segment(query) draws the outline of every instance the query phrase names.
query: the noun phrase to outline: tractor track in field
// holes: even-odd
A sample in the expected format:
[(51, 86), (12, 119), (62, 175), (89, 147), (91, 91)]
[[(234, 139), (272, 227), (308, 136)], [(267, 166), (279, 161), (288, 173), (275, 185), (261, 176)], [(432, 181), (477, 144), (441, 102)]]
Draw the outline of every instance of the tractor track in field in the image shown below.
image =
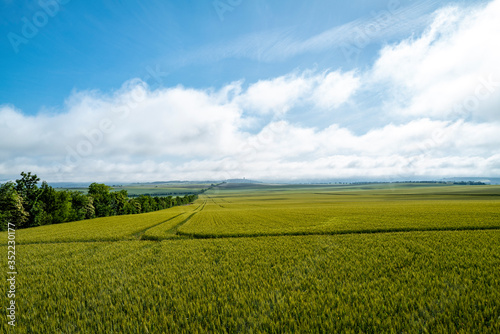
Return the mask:
[(188, 238), (183, 235), (178, 233), (178, 229), (183, 225), (189, 221), (192, 217), (203, 210), (205, 206), (207, 201), (205, 201), (197, 207), (187, 218), (171, 228), (165, 232), (166, 237), (164, 238), (153, 236), (146, 236), (145, 234), (148, 230), (153, 228), (182, 215), (187, 213), (182, 213), (173, 217), (162, 223), (152, 226), (147, 229), (143, 231), (139, 238), (141, 240), (157, 241), (166, 240), (174, 238)]
[(166, 234), (170, 234), (180, 236), (183, 236), (178, 233), (178, 229), (183, 225), (189, 221), (195, 215), (203, 210), (206, 204), (206, 200), (204, 203), (197, 208), (196, 207), (195, 211), (191, 214), (184, 220), (167, 231)]
[(133, 236), (135, 239), (142, 240), (142, 238), (147, 231), (155, 227), (165, 223), (180, 216), (181, 215), (185, 213), (181, 213), (179, 214), (174, 216), (168, 219), (157, 224), (153, 225), (138, 232), (133, 234)]
[[(155, 240), (153, 239), (149, 239), (145, 238), (145, 233), (149, 230), (157, 226), (161, 225), (178, 217), (186, 213), (179, 213), (179, 214), (159, 223), (148, 227), (140, 231), (133, 234), (133, 237), (138, 240)], [(204, 207), (206, 201), (202, 203), (195, 208), (194, 211), (195, 213), (201, 206), (201, 208), (200, 212)], [(191, 215), (190, 217), (187, 219), (190, 219)]]

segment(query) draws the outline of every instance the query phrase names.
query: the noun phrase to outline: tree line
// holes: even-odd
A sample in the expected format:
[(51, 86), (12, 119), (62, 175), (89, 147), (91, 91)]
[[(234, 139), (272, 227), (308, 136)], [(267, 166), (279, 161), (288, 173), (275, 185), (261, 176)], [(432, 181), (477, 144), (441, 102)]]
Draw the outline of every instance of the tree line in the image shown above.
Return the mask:
[(87, 195), (77, 191), (57, 191), (44, 181), (38, 186), (39, 178), (35, 174), (21, 172), (21, 179), (0, 185), (0, 231), (6, 230), (8, 222), (14, 223), (17, 229), (102, 217), (130, 214), (137, 214), (165, 209), (175, 206), (189, 204), (198, 198), (198, 194), (189, 194), (182, 197), (177, 197), (168, 196), (164, 197), (144, 195), (130, 198), (126, 190), (111, 191), (112, 188), (104, 184), (93, 183), (89, 186)]

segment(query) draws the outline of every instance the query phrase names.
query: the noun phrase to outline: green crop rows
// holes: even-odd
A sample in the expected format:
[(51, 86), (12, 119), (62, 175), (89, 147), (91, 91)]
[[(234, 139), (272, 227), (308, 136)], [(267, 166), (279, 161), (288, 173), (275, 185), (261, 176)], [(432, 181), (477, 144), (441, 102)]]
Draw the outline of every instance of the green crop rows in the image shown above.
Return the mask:
[[(282, 333), (301, 332), (324, 333), (500, 333), (500, 187), (394, 186), (241, 186), (228, 185), (208, 192), (193, 204), (140, 215), (110, 217), (16, 231), (17, 252), (16, 333)], [(0, 332), (9, 333), (9, 325), (3, 320)], [(7, 235), (3, 232), (0, 236), (5, 248)], [(2, 305), (7, 305), (7, 296), (3, 294)]]
[[(17, 230), (16, 235), (16, 242), (20, 244), (33, 243), (58, 242), (91, 241), (110, 241), (134, 239), (136, 235), (148, 229), (164, 222), (168, 223), (169, 219), (192, 209), (192, 205), (169, 208), (170, 209), (142, 214), (140, 216), (130, 215), (106, 217), (80, 221), (76, 222), (42, 226), (34, 228)], [(2, 232), (0, 235), (3, 242), (7, 241), (7, 232)]]
[(160, 243), (141, 241), (101, 243), (47, 244), (27, 245), (22, 248), (23, 270), (19, 278), (19, 312), (18, 332), (55, 333), (89, 332), (94, 333), (136, 333), (275, 332), (311, 331), (316, 332), (445, 332), (500, 331), (500, 313), (500, 231), (440, 231), (407, 233), (247, 238), (240, 239), (174, 240)]
[(175, 238), (179, 238), (178, 228), (191, 219), (195, 215), (204, 208), (206, 201), (199, 203), (196, 208), (186, 209), (181, 213), (172, 217), (167, 221), (161, 224), (151, 228), (145, 231), (141, 238), (141, 239), (146, 240), (158, 240)]
[(208, 196), (208, 202), (204, 210), (191, 219), (179, 229), (179, 234), (199, 237), (280, 235), (396, 231), (427, 230), (482, 229), (500, 228), (500, 210), (498, 198), (487, 193), (476, 196), (466, 193), (459, 196), (445, 192), (441, 189), (438, 195), (428, 195), (429, 189), (417, 189), (408, 194), (402, 194), (397, 191), (317, 192), (294, 192), (280, 191), (258, 196), (254, 193), (250, 193), (246, 196), (226, 197), (224, 192)]

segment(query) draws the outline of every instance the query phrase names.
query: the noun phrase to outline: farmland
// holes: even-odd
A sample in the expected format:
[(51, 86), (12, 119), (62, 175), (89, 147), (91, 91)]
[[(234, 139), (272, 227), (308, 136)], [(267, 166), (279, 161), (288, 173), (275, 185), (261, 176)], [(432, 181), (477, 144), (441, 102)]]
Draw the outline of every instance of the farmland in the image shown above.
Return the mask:
[[(17, 231), (18, 255), (18, 315), (16, 333), (42, 332), (46, 333), (113, 332), (144, 333), (295, 332), (499, 332), (500, 325), (500, 186), (397, 185), (291, 185), (224, 184), (201, 195), (194, 204), (138, 215), (108, 217)], [(0, 239), (5, 243), (7, 236), (3, 232)], [(8, 330), (7, 323), (2, 323), (4, 333)]]
[(229, 185), (227, 191), (222, 186), (202, 197), (207, 203), (203, 211), (179, 229), (180, 234), (198, 237), (278, 235), (395, 231), (500, 228), (500, 220), (498, 187), (458, 187), (399, 186), (391, 188), (378, 185), (370, 186), (337, 186), (302, 188), (279, 186), (263, 188), (259, 191), (242, 189), (234, 194), (236, 187)]
[[(147, 194), (153, 196), (165, 196), (169, 195), (174, 196), (183, 196), (183, 195), (196, 193), (204, 189), (209, 188), (211, 184), (207, 183), (179, 182), (161, 182), (157, 183), (141, 183), (117, 185), (112, 185), (111, 188), (114, 191), (126, 190), (130, 196), (137, 196)], [(88, 186), (76, 186), (70, 187), (66, 186), (56, 188), (59, 190), (67, 190), (78, 191), (82, 193), (87, 193), (88, 189)]]
[[(94, 241), (112, 241), (136, 239), (146, 231), (158, 225), (170, 225), (172, 219), (193, 209), (192, 205), (169, 208), (171, 209), (142, 214), (138, 217), (131, 215), (105, 217), (69, 223), (65, 223), (54, 225), (49, 225), (28, 229), (23, 229), (16, 232), (18, 244), (40, 243), (61, 242)], [(7, 240), (5, 236), (2, 240)]]

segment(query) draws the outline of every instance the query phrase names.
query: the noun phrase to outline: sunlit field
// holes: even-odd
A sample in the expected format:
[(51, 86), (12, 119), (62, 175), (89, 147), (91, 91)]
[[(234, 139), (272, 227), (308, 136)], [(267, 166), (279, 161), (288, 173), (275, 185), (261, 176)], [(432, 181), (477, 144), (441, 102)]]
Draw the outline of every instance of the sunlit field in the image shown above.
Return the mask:
[(203, 210), (179, 229), (179, 234), (201, 237), (303, 234), (319, 234), (392, 231), (500, 228), (499, 188), (493, 187), (480, 188), (451, 186), (445, 187), (400, 187), (390, 188), (377, 186), (351, 187), (338, 186), (306, 188), (270, 187), (261, 186), (260, 191), (243, 191), (238, 194), (233, 194), (235, 187), (230, 186), (227, 194), (223, 186), (200, 197), (207, 202)]
[[(442, 333), (499, 332), (500, 325), (500, 186), (462, 186), (398, 184), (352, 186), (342, 185), (301, 186), (224, 184), (201, 195), (196, 203), (145, 214), (102, 218), (26, 229), (17, 231), (18, 273), (18, 304), (16, 333), (78, 333), (82, 332), (173, 333), (226, 333), (353, 332)], [(8, 324), (2, 323), (6, 333)]]

